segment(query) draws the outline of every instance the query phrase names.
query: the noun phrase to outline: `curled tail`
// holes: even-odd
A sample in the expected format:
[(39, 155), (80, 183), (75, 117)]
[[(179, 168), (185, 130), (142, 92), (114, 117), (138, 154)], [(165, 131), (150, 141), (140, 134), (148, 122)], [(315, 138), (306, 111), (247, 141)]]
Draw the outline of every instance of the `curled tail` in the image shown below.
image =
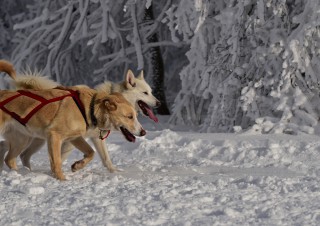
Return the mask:
[(4, 72), (8, 74), (13, 80), (16, 80), (16, 72), (12, 64), (9, 62), (5, 60), (0, 60), (0, 72)]
[(16, 72), (13, 65), (9, 62), (5, 60), (0, 60), (0, 72), (4, 72), (8, 74), (13, 80), (11, 83), (13, 88), (14, 86), (16, 90), (17, 89), (34, 89), (38, 90), (47, 89), (51, 89), (56, 87), (60, 85), (47, 77), (42, 75), (40, 72), (36, 71), (33, 72), (29, 69), (21, 73), (20, 72), (18, 77), (16, 76)]

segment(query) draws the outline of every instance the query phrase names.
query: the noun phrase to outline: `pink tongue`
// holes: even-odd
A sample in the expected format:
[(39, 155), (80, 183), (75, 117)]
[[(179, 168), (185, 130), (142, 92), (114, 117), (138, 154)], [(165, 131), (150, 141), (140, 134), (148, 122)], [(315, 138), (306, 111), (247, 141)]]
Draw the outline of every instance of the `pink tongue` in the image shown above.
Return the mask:
[(152, 110), (150, 108), (146, 108), (146, 109), (148, 113), (149, 118), (153, 120), (154, 122), (158, 123), (158, 118), (154, 115)]
[(129, 141), (134, 142), (135, 142), (135, 137), (131, 137), (130, 135)]

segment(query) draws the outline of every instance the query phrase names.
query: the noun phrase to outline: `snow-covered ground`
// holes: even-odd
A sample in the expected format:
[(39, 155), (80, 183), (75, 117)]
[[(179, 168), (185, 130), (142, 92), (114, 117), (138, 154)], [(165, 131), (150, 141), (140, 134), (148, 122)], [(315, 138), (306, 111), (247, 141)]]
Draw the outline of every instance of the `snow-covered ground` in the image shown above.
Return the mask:
[(75, 173), (71, 172), (70, 167), (73, 162), (81, 157), (80, 152), (75, 151), (64, 164), (63, 168), (68, 178), (67, 182), (60, 182), (50, 176), (50, 167), (46, 147), (32, 158), (33, 171), (22, 168), (17, 172), (9, 170), (5, 167), (0, 177), (0, 225), (154, 225), (320, 225), (320, 140), (318, 136), (260, 135), (208, 134), (189, 132), (177, 132), (167, 129), (164, 123), (155, 126), (147, 122), (148, 133), (145, 138), (139, 139), (134, 144), (126, 142), (120, 133), (112, 133), (107, 140), (112, 159), (115, 165), (124, 170), (123, 172), (111, 174), (102, 165), (98, 156), (84, 169)]

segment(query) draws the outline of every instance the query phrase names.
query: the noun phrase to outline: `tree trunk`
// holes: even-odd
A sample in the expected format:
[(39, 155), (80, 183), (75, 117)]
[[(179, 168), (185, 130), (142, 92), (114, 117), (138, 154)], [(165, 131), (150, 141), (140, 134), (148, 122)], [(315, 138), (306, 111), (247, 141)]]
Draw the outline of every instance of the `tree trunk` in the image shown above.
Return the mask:
[[(167, 106), (164, 84), (164, 68), (162, 56), (161, 52), (160, 47), (154, 47), (149, 49), (150, 59), (149, 68), (152, 73), (151, 78), (152, 85), (153, 91), (154, 96), (161, 102), (161, 106), (159, 107), (155, 110), (157, 114), (164, 115), (170, 115), (170, 112)], [(152, 5), (147, 9), (146, 7), (145, 12), (145, 16), (144, 21), (147, 21), (154, 20), (153, 9)], [(158, 42), (158, 37), (156, 32), (149, 37), (147, 37), (147, 41), (150, 43), (154, 42)]]

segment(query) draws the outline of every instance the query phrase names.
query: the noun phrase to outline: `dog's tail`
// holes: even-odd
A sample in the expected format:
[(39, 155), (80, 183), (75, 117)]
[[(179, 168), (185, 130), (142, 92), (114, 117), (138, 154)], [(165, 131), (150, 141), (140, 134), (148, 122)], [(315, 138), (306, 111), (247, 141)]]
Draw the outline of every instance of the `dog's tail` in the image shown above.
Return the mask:
[(12, 64), (9, 62), (5, 60), (0, 60), (0, 72), (4, 72), (8, 74), (13, 80), (16, 80), (16, 72)]
[(12, 85), (17, 89), (33, 89), (37, 90), (50, 89), (57, 88), (55, 87), (60, 86), (60, 84), (52, 80), (46, 76), (44, 76), (39, 72), (36, 71), (32, 72), (29, 70), (30, 71), (26, 71), (18, 76), (15, 81), (12, 82)]
[(9, 62), (5, 60), (0, 60), (0, 72), (5, 72), (14, 80), (11, 82), (13, 87), (17, 89), (34, 89), (38, 90), (47, 89), (51, 89), (56, 87), (60, 85), (47, 77), (42, 75), (41, 72), (35, 71), (33, 72), (29, 69), (24, 72), (17, 77), (16, 72), (13, 65)]
[(38, 90), (47, 89), (51, 89), (56, 87), (60, 85), (47, 77), (42, 75), (41, 72), (37, 71), (33, 71), (33, 72), (29, 69), (23, 72), (24, 73), (19, 73), (19, 76), (16, 76), (16, 72), (13, 65), (9, 62), (5, 60), (0, 60), (0, 72), (4, 72), (8, 74), (13, 80), (10, 84), (17, 89), (34, 89)]

